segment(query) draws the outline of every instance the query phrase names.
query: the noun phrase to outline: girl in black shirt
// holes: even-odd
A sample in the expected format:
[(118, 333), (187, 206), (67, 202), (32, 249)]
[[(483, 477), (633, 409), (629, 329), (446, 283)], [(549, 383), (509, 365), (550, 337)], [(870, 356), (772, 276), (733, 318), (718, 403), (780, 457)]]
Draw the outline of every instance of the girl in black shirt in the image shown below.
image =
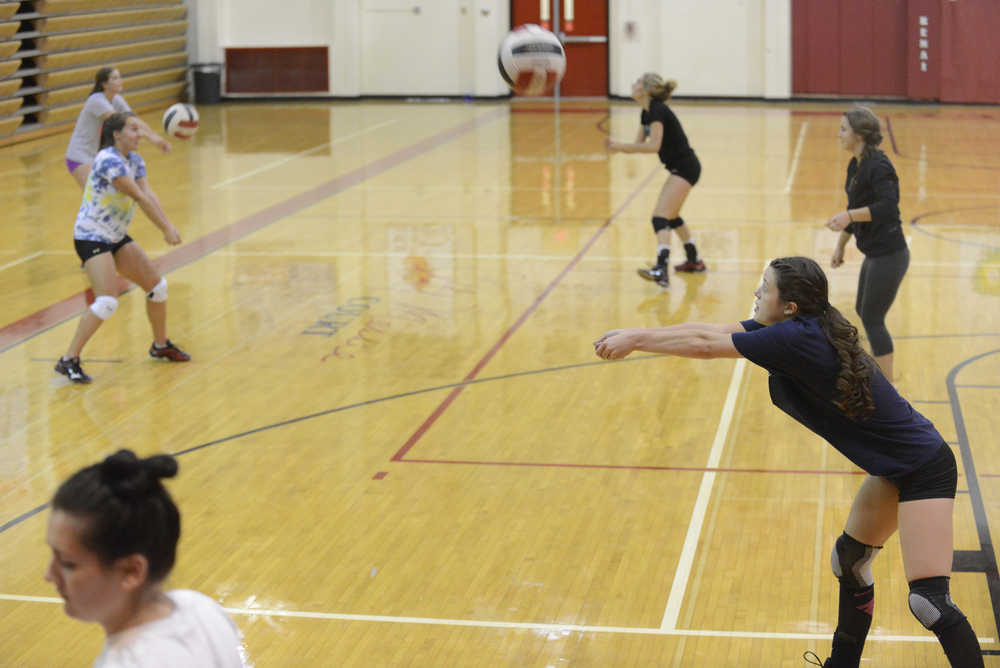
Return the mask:
[(608, 151), (629, 153), (638, 152), (656, 153), (670, 174), (661, 191), (653, 213), (652, 224), (658, 243), (657, 258), (653, 267), (638, 269), (639, 275), (666, 288), (669, 284), (670, 233), (675, 230), (684, 245), (687, 261), (675, 266), (675, 270), (683, 272), (702, 272), (706, 270), (705, 264), (699, 257), (689, 230), (680, 214), (680, 210), (689, 192), (699, 179), (701, 170), (700, 162), (691, 147), (678, 119), (665, 103), (677, 85), (673, 80), (664, 81), (658, 74), (645, 73), (632, 85), (632, 97), (642, 105), (639, 131), (633, 144), (607, 140)]
[(848, 166), (845, 187), (848, 198), (848, 209), (832, 217), (826, 224), (829, 229), (841, 232), (830, 263), (835, 268), (842, 265), (846, 243), (853, 233), (858, 248), (865, 256), (860, 273), (855, 308), (862, 321), (875, 358), (884, 374), (891, 381), (893, 377), (893, 343), (885, 324), (885, 318), (909, 265), (909, 253), (903, 233), (898, 205), (899, 199), (898, 177), (887, 155), (876, 148), (882, 140), (879, 119), (869, 108), (859, 106), (846, 112), (842, 118), (839, 136), (841, 147), (854, 155)]

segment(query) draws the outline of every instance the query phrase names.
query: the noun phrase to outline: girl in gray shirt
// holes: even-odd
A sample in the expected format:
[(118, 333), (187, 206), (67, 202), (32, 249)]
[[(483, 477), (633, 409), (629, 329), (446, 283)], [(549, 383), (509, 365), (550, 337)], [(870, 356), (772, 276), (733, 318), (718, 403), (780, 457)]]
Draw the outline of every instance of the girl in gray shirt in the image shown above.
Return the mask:
[[(86, 181), (98, 149), (101, 127), (104, 120), (114, 112), (127, 112), (132, 110), (121, 94), (123, 87), (121, 75), (118, 70), (112, 67), (102, 67), (96, 73), (94, 86), (77, 120), (65, 155), (67, 168), (81, 188), (85, 187)], [(145, 122), (137, 118), (142, 135), (165, 153), (170, 151), (170, 145), (166, 140), (155, 133)]]

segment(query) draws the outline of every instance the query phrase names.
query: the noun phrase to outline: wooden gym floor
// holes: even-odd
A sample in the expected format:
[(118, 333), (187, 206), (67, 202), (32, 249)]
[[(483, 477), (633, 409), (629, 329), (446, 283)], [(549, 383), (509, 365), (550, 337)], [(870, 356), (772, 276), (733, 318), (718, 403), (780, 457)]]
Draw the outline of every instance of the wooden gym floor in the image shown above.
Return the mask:
[[(609, 328), (744, 319), (765, 261), (778, 255), (809, 254), (827, 267), (836, 236), (821, 224), (844, 206), (844, 154), (835, 139), (844, 105), (677, 102), (674, 106), (705, 168), (683, 211), (710, 271), (703, 275), (674, 275), (668, 291), (638, 279), (634, 270), (652, 259), (651, 209), (666, 175), (653, 155), (606, 155), (604, 138), (634, 138), (639, 110), (625, 103), (531, 104), (314, 103), (203, 106), (201, 131), (166, 155), (144, 146), (151, 181), (185, 243), (170, 249), (140, 212), (130, 231), (169, 277), (169, 335), (195, 358), (184, 366), (156, 363), (145, 354), (151, 340), (141, 293), (133, 289), (84, 351), (91, 386), (71, 386), (52, 371), (86, 305), (87, 281), (72, 251), (71, 229), (81, 193), (63, 166), (66, 135), (0, 149), (4, 219), (0, 244), (0, 375), (0, 666), (89, 665), (102, 646), (101, 629), (66, 618), (53, 588), (44, 581), (46, 502), (65, 476), (121, 447), (179, 454), (180, 476), (169, 485), (183, 512), (183, 538), (169, 587), (203, 590), (232, 611), (257, 666), (801, 666), (804, 649), (825, 655), (836, 620), (837, 585), (827, 559), (861, 477), (837, 452), (770, 406), (764, 371), (738, 360), (698, 361), (640, 355), (612, 364), (594, 358), (590, 342)], [(898, 170), (912, 264), (890, 315), (899, 390), (938, 427), (960, 456), (953, 594), (981, 637), (988, 664), (1000, 666), (1000, 588), (992, 539), (1000, 532), (1000, 110), (989, 107), (924, 107), (877, 105), (885, 126), (885, 149)], [(877, 606), (864, 666), (946, 666), (938, 643), (910, 614), (898, 545), (893, 538), (875, 563)], [(833, 302), (852, 318), (860, 256), (852, 245), (846, 266), (829, 271)]]

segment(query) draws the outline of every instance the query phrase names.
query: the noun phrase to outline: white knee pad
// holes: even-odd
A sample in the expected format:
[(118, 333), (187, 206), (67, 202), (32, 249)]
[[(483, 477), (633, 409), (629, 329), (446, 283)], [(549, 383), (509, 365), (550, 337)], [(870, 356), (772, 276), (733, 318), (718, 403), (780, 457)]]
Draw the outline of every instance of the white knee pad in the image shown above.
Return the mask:
[(110, 296), (103, 295), (96, 297), (94, 302), (89, 306), (92, 313), (102, 320), (106, 320), (112, 316), (118, 307), (118, 300)]
[(165, 278), (161, 278), (160, 280), (147, 295), (148, 299), (153, 302), (163, 302), (167, 300), (167, 282)]

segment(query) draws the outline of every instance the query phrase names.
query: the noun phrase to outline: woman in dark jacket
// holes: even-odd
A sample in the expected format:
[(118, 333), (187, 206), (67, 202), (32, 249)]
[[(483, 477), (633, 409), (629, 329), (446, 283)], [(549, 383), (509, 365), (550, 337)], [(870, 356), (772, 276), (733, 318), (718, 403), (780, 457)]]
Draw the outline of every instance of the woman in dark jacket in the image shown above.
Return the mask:
[(847, 210), (832, 216), (826, 224), (829, 229), (841, 232), (830, 265), (835, 268), (842, 265), (846, 243), (853, 233), (858, 248), (865, 256), (860, 272), (856, 302), (856, 311), (862, 321), (873, 355), (886, 378), (893, 380), (893, 344), (885, 323), (885, 318), (909, 265), (910, 254), (903, 233), (898, 205), (899, 199), (898, 177), (888, 157), (876, 147), (882, 142), (879, 119), (869, 108), (859, 106), (845, 112), (842, 118), (839, 134), (840, 145), (854, 156), (848, 164), (845, 188), (848, 198)]

